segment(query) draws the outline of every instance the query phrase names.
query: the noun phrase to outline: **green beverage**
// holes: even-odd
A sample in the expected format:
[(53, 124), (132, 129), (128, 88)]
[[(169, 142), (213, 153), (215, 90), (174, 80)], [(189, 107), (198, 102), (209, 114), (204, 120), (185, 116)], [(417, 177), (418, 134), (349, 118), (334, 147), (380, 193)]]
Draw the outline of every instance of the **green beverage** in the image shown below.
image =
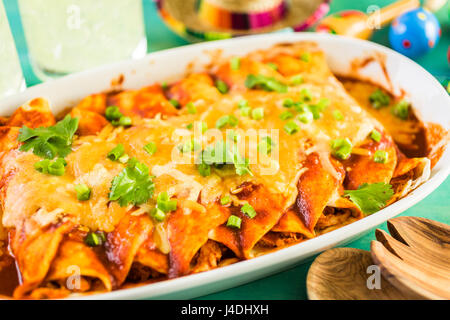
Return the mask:
[(0, 0), (0, 66), (1, 70), (0, 77), (0, 98), (17, 92), (24, 88), (24, 82), (22, 72), (14, 42), (10, 30), (9, 25), (2, 2)]
[(129, 58), (139, 58), (146, 54), (146, 42), (142, 8), (142, 0), (19, 0), (19, 6), (27, 42), (31, 58), (35, 71), (41, 77), (61, 75), (87, 69), (95, 66)]

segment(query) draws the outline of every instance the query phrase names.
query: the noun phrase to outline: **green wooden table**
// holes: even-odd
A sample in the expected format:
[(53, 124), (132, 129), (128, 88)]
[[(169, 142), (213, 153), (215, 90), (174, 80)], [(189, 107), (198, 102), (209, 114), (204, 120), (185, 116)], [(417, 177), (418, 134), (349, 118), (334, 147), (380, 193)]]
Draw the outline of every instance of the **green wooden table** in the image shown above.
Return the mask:
[[(291, 269), (263, 279), (238, 287), (199, 298), (200, 299), (234, 299), (238, 300), (249, 299), (306, 299), (306, 276), (311, 262), (307, 262)], [(403, 212), (401, 216), (418, 216), (433, 219), (450, 225), (450, 179), (448, 179), (429, 196), (418, 204)], [(448, 8), (444, 7), (436, 14), (441, 24), (442, 36), (437, 48), (415, 61), (421, 65), (438, 78), (450, 77), (450, 68), (446, 57), (447, 49), (450, 45), (450, 23), (448, 15)], [(144, 0), (144, 12), (146, 19), (146, 28), (150, 52), (188, 44), (185, 40), (173, 33), (161, 22), (151, 1)], [(31, 70), (26, 53), (26, 47), (18, 17), (16, 0), (4, 0), (5, 6), (9, 16), (27, 84), (29, 86), (40, 82)], [(375, 4), (382, 7), (394, 1), (387, 0), (332, 0), (330, 13), (348, 9), (360, 10), (365, 12), (368, 6)], [(373, 231), (369, 234), (349, 244), (348, 247), (369, 250), (371, 241), (375, 239)], [(388, 27), (375, 32), (371, 40), (389, 47), (388, 34)], [(387, 231), (385, 222), (378, 227)]]

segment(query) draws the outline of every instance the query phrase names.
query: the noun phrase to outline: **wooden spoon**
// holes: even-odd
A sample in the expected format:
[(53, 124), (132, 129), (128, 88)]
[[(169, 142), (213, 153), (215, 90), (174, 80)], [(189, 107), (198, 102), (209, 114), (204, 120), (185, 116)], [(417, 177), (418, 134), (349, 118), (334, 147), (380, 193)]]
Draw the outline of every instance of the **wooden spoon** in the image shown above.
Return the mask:
[(441, 261), (443, 264), (450, 265), (450, 226), (442, 223), (419, 217), (399, 217), (389, 220), (387, 223), (388, 229), (391, 235), (397, 240), (415, 249), (415, 251), (425, 256), (434, 261)]
[[(387, 222), (391, 235), (381, 230), (376, 230), (376, 237), (378, 241), (372, 241), (371, 246), (372, 252), (349, 248), (337, 248), (325, 251), (312, 264), (307, 277), (307, 290), (309, 299), (450, 299), (450, 226), (427, 219), (416, 217), (400, 217), (392, 219)], [(376, 263), (382, 275), (381, 282), (381, 290), (367, 288), (367, 281), (371, 274), (367, 272), (369, 266), (373, 266)]]
[(382, 274), (393, 285), (403, 292), (413, 292), (420, 297), (428, 299), (450, 299), (450, 226), (423, 218), (411, 217), (400, 217), (388, 221), (388, 227), (392, 236), (381, 230), (376, 230), (376, 237), (378, 241), (372, 241), (371, 246), (372, 259), (380, 268)]
[(373, 265), (370, 252), (363, 250), (351, 248), (334, 248), (326, 251), (317, 257), (309, 269), (307, 277), (307, 290), (308, 298), (312, 300), (358, 300), (417, 299), (417, 296), (404, 293), (397, 289), (381, 277), (381, 289), (368, 289), (367, 282), (372, 273), (367, 272), (369, 266)]

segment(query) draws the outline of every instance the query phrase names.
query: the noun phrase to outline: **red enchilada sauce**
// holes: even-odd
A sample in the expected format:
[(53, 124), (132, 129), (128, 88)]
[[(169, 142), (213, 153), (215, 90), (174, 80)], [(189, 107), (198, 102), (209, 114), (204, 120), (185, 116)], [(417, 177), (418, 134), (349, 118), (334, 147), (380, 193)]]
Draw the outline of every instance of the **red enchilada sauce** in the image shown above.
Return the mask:
[[(392, 136), (402, 152), (408, 157), (426, 157), (429, 150), (425, 127), (411, 111), (408, 119), (404, 120), (395, 117), (390, 111), (394, 104), (402, 100), (394, 97), (384, 90), (375, 85), (368, 82), (347, 78), (339, 78), (350, 95), (366, 110), (382, 123)], [(18, 274), (14, 260), (2, 246), (0, 246), (0, 297), (10, 297), (15, 289), (20, 283), (20, 275)], [(390, 97), (390, 102), (388, 106), (378, 109), (372, 107), (369, 100), (369, 96), (377, 89), (381, 90)], [(95, 251), (104, 263), (107, 263), (104, 250), (102, 248)], [(126, 281), (124, 286), (127, 286)]]

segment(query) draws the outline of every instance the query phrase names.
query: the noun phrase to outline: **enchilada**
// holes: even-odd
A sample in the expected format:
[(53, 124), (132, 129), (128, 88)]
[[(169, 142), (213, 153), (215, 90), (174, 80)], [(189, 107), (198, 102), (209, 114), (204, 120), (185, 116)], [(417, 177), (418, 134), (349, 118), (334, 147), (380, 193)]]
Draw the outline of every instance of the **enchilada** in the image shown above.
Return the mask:
[[(192, 74), (171, 85), (156, 84), (141, 89), (92, 95), (81, 101), (67, 117), (55, 119), (46, 101), (38, 98), (21, 107), (9, 118), (3, 120), (1, 166), (2, 242), (11, 249), (2, 251), (5, 271), (15, 261), (21, 278), (10, 293), (16, 298), (45, 298), (64, 297), (72, 294), (100, 292), (200, 272), (260, 255), (310, 238), (356, 220), (379, 209), (403, 195), (426, 178), (433, 160), (440, 151), (425, 143), (428, 133), (438, 142), (446, 134), (438, 129), (430, 130), (417, 120), (408, 105), (370, 85), (367, 107), (350, 95), (351, 89), (346, 80), (339, 81), (328, 69), (323, 53), (312, 44), (301, 43), (253, 53), (245, 57), (228, 59), (204, 73)], [(387, 116), (412, 126), (409, 140), (392, 131), (387, 123), (373, 114), (388, 111)], [(415, 154), (408, 153), (408, 148), (416, 150)]]

